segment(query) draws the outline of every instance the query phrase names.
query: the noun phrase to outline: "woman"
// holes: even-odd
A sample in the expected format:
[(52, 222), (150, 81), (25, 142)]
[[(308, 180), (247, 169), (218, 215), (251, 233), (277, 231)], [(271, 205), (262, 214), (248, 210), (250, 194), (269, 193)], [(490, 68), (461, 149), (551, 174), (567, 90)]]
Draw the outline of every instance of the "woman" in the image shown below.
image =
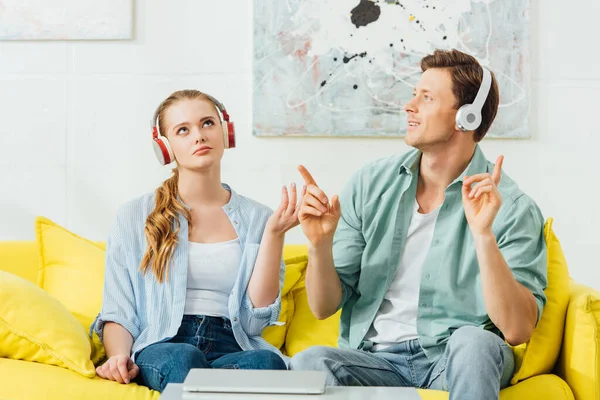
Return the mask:
[(286, 369), (286, 364), (280, 352), (260, 337), (264, 327), (277, 323), (280, 307), (280, 289), (283, 285), (284, 267), (282, 260), (284, 233), (298, 225), (295, 184), (291, 186), (290, 193), (283, 187), (281, 205), (273, 214), (269, 208), (242, 196), (221, 182), (220, 163), (225, 149), (234, 146), (233, 126), (225, 109), (215, 98), (194, 90), (173, 92), (158, 108), (155, 114), (154, 143), (159, 161), (164, 164), (176, 161), (175, 173), (155, 191), (126, 203), (118, 212), (107, 242), (105, 279), (102, 309), (93, 326), (103, 341), (108, 360), (96, 370), (100, 377), (123, 383), (133, 380), (161, 392), (168, 383), (181, 383), (192, 368)]

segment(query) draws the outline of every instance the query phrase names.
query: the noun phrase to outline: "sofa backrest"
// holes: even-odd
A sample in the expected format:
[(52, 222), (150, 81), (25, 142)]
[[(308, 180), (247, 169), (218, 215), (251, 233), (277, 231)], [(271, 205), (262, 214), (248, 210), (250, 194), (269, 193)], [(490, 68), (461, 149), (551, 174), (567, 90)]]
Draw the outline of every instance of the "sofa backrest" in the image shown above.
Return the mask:
[(0, 270), (14, 274), (37, 284), (37, 277), (39, 266), (38, 249), (35, 241), (0, 241)]

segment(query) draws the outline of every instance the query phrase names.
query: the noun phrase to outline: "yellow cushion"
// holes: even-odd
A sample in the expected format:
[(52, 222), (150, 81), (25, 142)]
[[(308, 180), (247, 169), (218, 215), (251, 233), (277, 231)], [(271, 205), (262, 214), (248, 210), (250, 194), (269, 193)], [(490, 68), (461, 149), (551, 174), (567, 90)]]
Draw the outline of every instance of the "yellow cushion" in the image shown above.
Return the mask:
[[(500, 393), (500, 400), (573, 400), (574, 398), (570, 389), (564, 381), (555, 375), (540, 375), (524, 381), (514, 386), (503, 389)], [(422, 400), (447, 400), (449, 396), (448, 392), (418, 389), (418, 392)]]
[(309, 347), (319, 345), (336, 347), (339, 333), (339, 322), (340, 312), (326, 320), (320, 321), (315, 318), (309, 308), (304, 280), (308, 259), (308, 249), (306, 245), (286, 245), (284, 257), (286, 264), (286, 283), (283, 292), (287, 301), (291, 302), (288, 308), (288, 325), (285, 333), (283, 353), (291, 357), (295, 354)]
[(36, 251), (36, 245), (34, 241), (0, 241), (0, 270), (8, 272), (21, 277), (35, 283), (37, 282), (37, 278), (39, 266), (39, 258)]
[(91, 346), (87, 335), (82, 327), (69, 311), (59, 302), (29, 281), (4, 271), (0, 271), (0, 357), (4, 357), (19, 360), (33, 361), (67, 368), (87, 377), (93, 377), (95, 373), (94, 366), (90, 360)]
[(36, 236), (40, 259), (40, 268), (38, 276), (38, 285), (52, 296), (60, 301), (77, 319), (87, 331), (94, 319), (101, 309), (105, 256), (104, 246), (90, 241), (75, 234), (46, 218), (38, 217), (35, 221)]
[(306, 290), (304, 277), (292, 290), (295, 307), (294, 317), (288, 329), (285, 346), (287, 356), (291, 356), (312, 346), (326, 346), (337, 347), (338, 341), (341, 310), (325, 320), (319, 320), (315, 318), (310, 309)]
[(269, 326), (265, 328), (262, 335), (264, 339), (279, 349), (285, 354), (285, 350), (284, 346), (287, 332), (290, 323), (294, 315), (294, 298), (291, 289), (301, 277), (303, 268), (306, 264), (306, 256), (297, 256), (292, 252), (289, 251), (284, 253), (284, 261), (286, 265), (286, 271), (281, 296), (281, 310), (277, 321), (283, 323), (282, 325)]
[(600, 293), (585, 286), (572, 282), (570, 301), (565, 322), (565, 331), (561, 354), (557, 366), (557, 372), (564, 377), (578, 399), (600, 399)]
[(0, 373), (2, 385), (0, 385), (0, 399), (23, 400), (67, 400), (71, 399), (92, 400), (158, 400), (161, 393), (133, 383), (126, 385), (102, 379), (96, 376), (92, 380), (66, 369), (43, 364), (0, 358)]
[(565, 317), (569, 299), (569, 277), (567, 265), (560, 243), (552, 229), (553, 219), (549, 217), (544, 227), (544, 235), (547, 247), (548, 283), (545, 293), (547, 300), (541, 318), (528, 343), (514, 348), (515, 362), (515, 372), (511, 381), (513, 385), (518, 382), (537, 375), (550, 373), (554, 367), (560, 351), (563, 335)]

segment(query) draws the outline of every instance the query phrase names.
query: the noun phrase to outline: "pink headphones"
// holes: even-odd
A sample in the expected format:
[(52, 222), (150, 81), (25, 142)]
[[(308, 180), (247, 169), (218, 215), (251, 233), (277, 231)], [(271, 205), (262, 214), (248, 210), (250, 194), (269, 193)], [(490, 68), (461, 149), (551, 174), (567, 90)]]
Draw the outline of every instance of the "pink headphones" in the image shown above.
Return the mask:
[[(154, 151), (158, 160), (163, 166), (171, 163), (176, 160), (167, 138), (160, 133), (158, 112), (157, 112), (152, 131)], [(230, 121), (230, 117), (222, 103), (221, 103), (213, 97), (207, 94), (203, 93), (206, 96), (212, 101), (220, 113), (220, 117), (223, 134), (223, 140), (225, 149), (235, 148), (235, 136), (234, 123)]]

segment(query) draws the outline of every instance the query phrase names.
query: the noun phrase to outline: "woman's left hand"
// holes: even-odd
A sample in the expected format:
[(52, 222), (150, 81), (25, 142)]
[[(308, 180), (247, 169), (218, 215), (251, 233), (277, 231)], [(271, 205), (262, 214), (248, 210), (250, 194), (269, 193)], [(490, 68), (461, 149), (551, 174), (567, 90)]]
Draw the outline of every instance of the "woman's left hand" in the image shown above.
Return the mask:
[[(298, 215), (300, 208), (300, 204), (298, 201), (297, 191), (295, 183), (290, 184), (290, 193), (288, 196), (288, 191), (286, 186), (283, 186), (282, 191), (282, 196), (280, 206), (276, 209), (267, 222), (266, 229), (273, 234), (279, 235), (283, 235), (291, 229), (299, 225)], [(306, 189), (307, 188), (303, 187), (300, 199), (304, 196)]]

